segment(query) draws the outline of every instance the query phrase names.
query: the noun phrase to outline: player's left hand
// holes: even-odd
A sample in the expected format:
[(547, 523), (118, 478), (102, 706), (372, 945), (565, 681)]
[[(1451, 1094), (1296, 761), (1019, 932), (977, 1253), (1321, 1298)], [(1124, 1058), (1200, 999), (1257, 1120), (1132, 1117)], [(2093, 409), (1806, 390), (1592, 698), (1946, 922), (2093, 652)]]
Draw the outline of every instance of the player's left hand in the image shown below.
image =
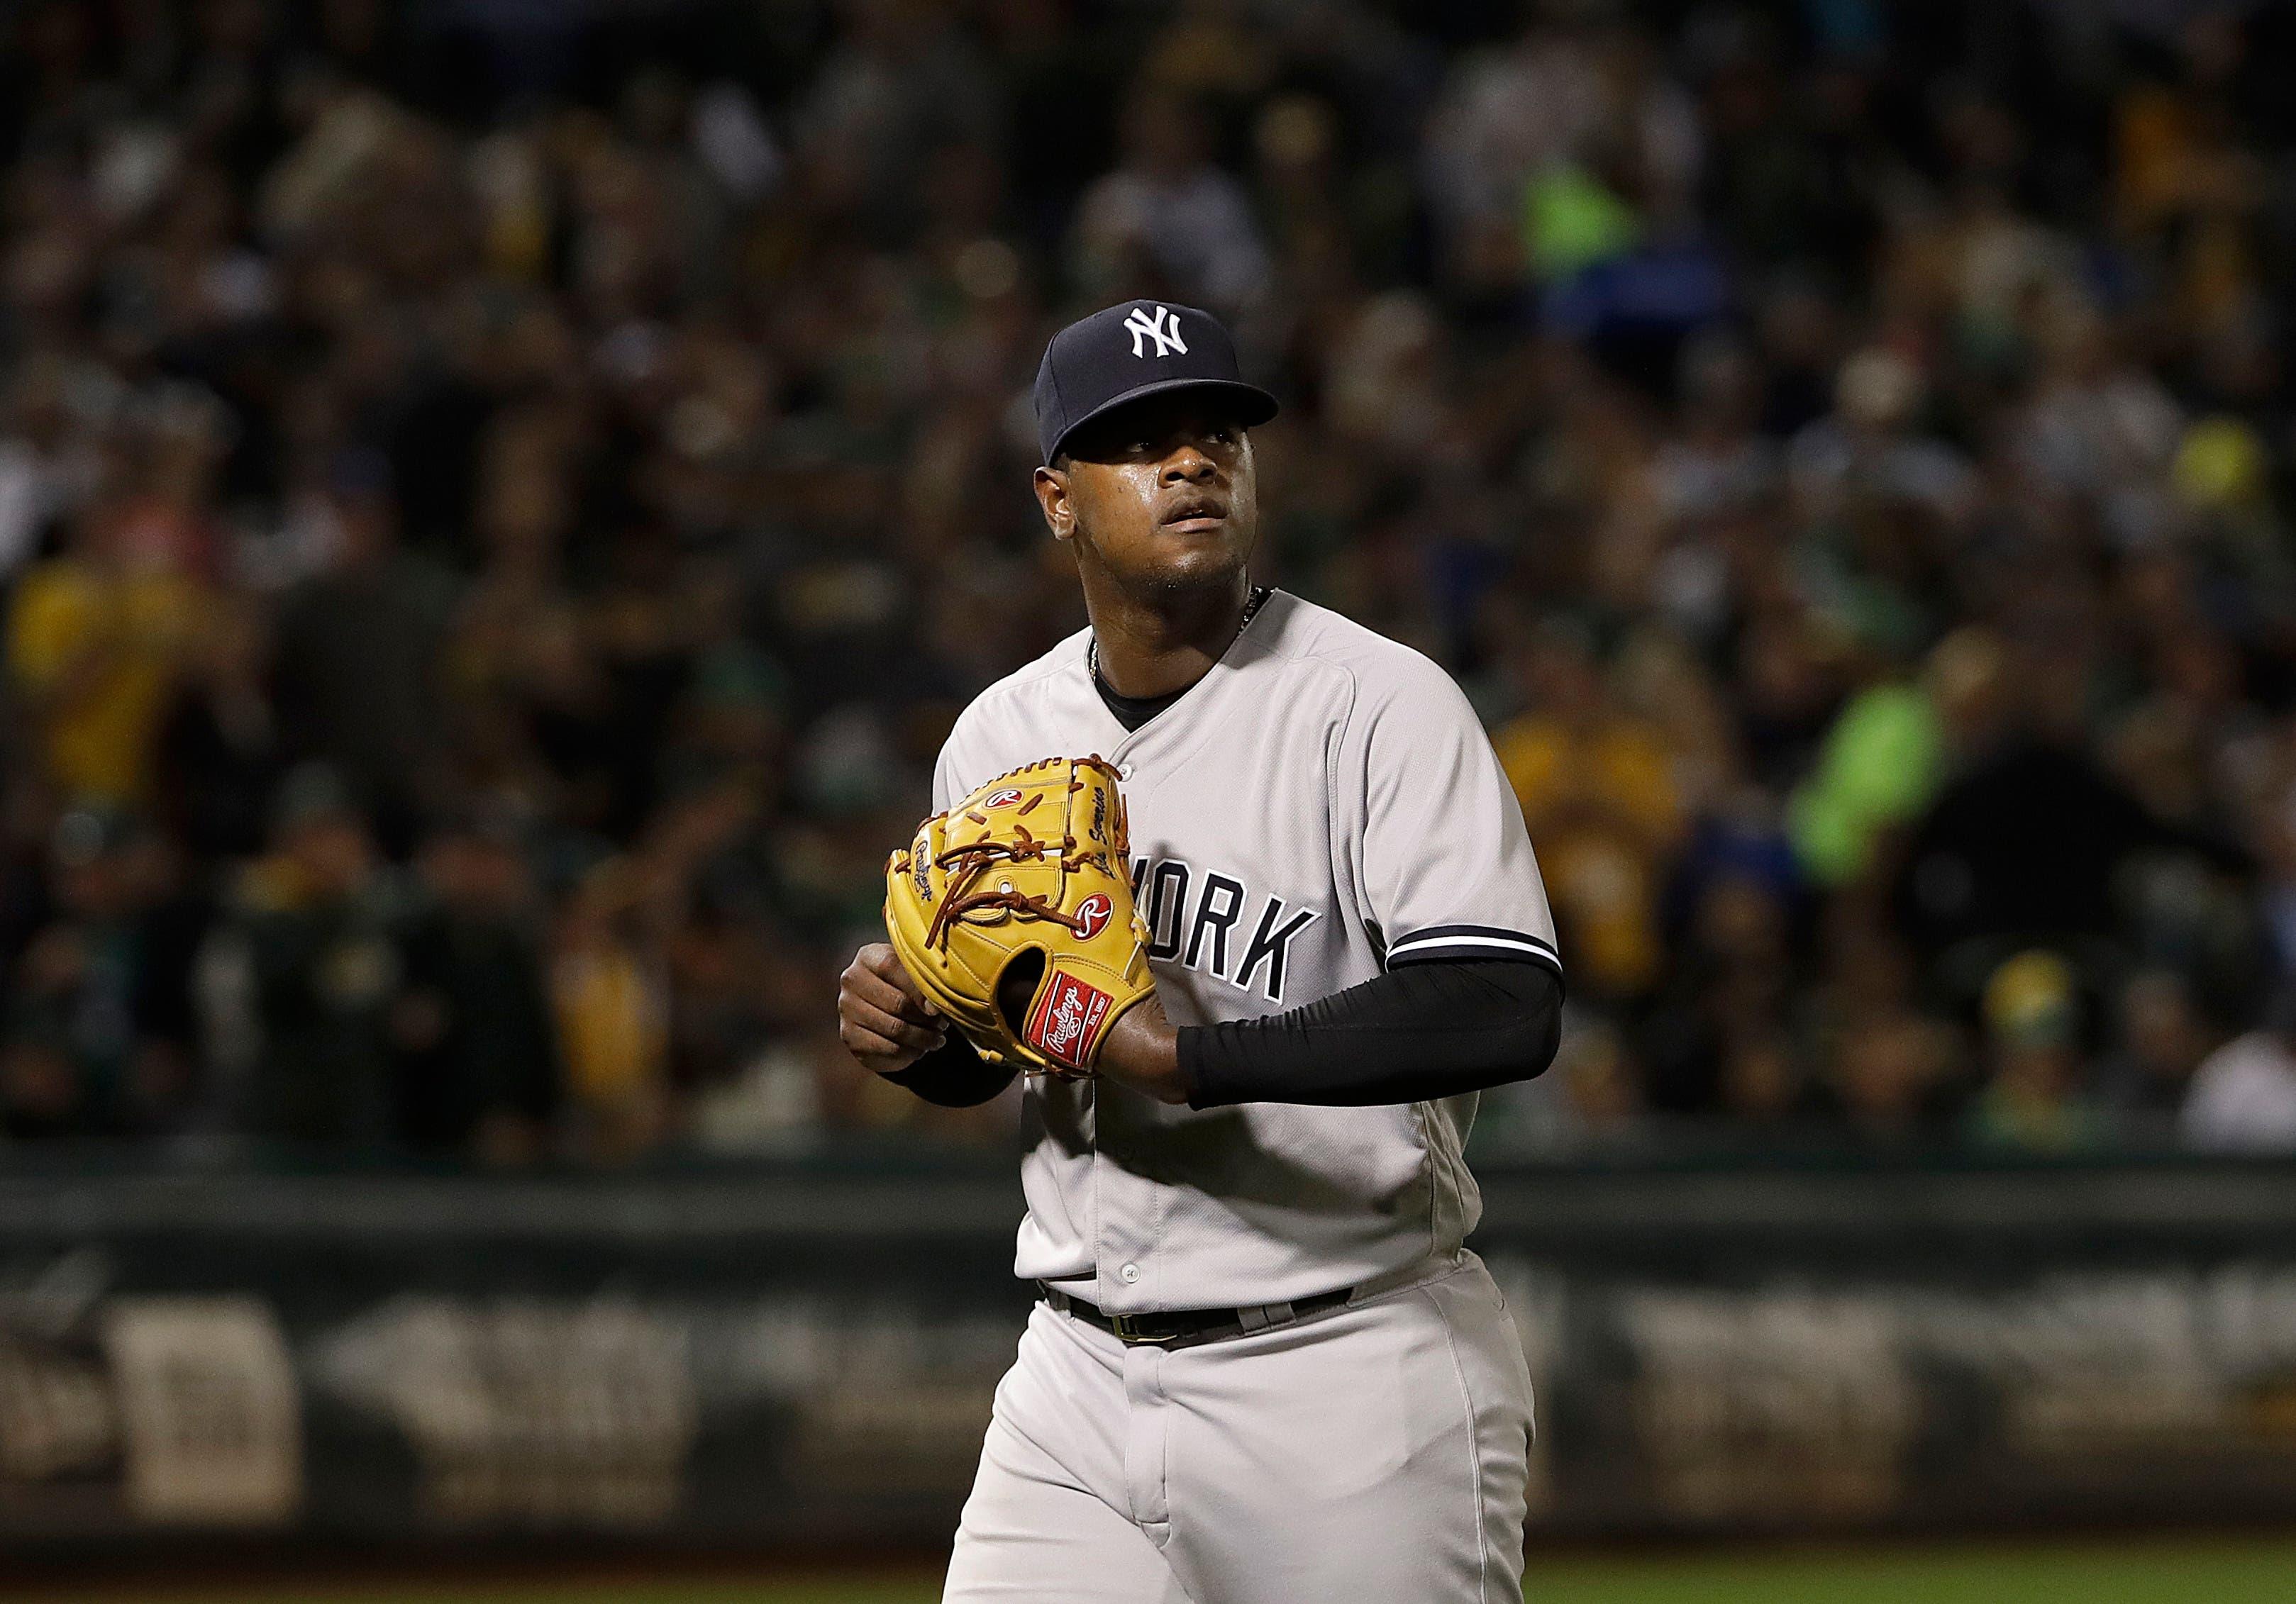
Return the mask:
[(1151, 997), (1127, 1012), (1115, 1025), (1102, 1047), (1096, 1072), (1101, 1078), (1117, 1082), (1167, 1104), (1185, 1105), (1192, 1092), (1181, 1074), (1177, 1049), (1177, 1029), (1167, 1018), (1160, 998)]

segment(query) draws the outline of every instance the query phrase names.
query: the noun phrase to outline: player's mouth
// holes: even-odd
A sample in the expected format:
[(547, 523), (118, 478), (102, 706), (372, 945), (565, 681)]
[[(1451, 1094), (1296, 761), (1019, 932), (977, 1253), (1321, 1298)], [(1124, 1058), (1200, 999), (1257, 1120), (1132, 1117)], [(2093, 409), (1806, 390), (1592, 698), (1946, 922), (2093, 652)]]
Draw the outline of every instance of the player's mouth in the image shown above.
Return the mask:
[(1177, 503), (1166, 512), (1160, 521), (1161, 527), (1174, 532), (1186, 534), (1208, 534), (1218, 531), (1226, 522), (1228, 509), (1225, 503), (1207, 497), (1193, 497)]

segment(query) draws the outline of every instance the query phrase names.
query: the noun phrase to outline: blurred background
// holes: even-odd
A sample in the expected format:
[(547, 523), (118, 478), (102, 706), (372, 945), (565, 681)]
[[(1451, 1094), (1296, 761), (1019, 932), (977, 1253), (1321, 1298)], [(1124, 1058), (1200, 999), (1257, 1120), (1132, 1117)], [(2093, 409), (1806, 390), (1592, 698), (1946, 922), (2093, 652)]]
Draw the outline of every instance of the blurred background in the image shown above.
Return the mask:
[(1534, 1542), (2296, 1521), (2296, 381), (2285, 356), (2296, 300), (2296, 11), (2218, 0), (17, 0), (0, 20), (0, 1559), (224, 1554), (233, 1565), (359, 1543), (377, 1555), (900, 1551), (946, 1540), (1025, 1299), (1008, 1279), (1016, 1102), (937, 1111), (861, 1072), (835, 1040), (835, 973), (877, 927), (882, 858), (922, 813), (938, 742), (970, 697), (1084, 622), (1072, 577), (1030, 500), (1028, 388), (1046, 338), (1070, 317), (1136, 295), (1216, 308), (1286, 412), (1257, 437), (1266, 518), (1258, 575), (1429, 652), (1482, 710), (1538, 844), (1573, 981), (1569, 1034), (1547, 1076), (1483, 1100), (1484, 1234), (1548, 1401)]

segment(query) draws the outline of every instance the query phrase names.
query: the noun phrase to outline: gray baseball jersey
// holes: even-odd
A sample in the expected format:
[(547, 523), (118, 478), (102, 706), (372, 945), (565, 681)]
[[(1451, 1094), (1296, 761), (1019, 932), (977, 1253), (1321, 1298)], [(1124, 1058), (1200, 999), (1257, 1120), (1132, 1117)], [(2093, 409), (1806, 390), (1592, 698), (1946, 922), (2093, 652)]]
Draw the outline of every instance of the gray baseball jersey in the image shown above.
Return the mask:
[[(1560, 967), (1546, 897), (1518, 805), (1472, 708), (1446, 674), (1421, 654), (1280, 591), (1269, 598), (1206, 677), (1136, 731), (1126, 732), (1095, 690), (1084, 631), (983, 693), (955, 723), (935, 773), (935, 807), (945, 808), (998, 773), (1049, 757), (1100, 754), (1118, 765), (1129, 813), (1135, 891), (1152, 934), (1152, 965), (1167, 1014), (1181, 1026), (1255, 1017), (1300, 1006), (1412, 961), (1515, 957)], [(1198, 1111), (1168, 1106), (1119, 1087), (1031, 1079), (1024, 1094), (1026, 1216), (1020, 1227), (1015, 1270), (1121, 1313), (1257, 1305), (1308, 1297), (1456, 1254), (1480, 1214), (1480, 1196), (1461, 1154), (1477, 1100), (1472, 1095), (1398, 1107), (1328, 1108), (1262, 1103)]]

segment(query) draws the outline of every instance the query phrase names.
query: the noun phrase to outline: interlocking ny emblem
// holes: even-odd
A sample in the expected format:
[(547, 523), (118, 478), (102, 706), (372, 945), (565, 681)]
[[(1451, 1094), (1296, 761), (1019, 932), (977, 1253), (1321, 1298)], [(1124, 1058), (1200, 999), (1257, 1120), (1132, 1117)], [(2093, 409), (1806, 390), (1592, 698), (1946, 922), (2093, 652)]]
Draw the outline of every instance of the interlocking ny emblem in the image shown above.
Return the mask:
[(1181, 337), (1177, 315), (1167, 307), (1158, 305), (1152, 317), (1144, 307), (1134, 307), (1122, 326), (1132, 334), (1132, 352), (1136, 358), (1144, 356), (1144, 339), (1154, 341), (1156, 357), (1161, 358), (1176, 351), (1185, 356), (1188, 348)]

